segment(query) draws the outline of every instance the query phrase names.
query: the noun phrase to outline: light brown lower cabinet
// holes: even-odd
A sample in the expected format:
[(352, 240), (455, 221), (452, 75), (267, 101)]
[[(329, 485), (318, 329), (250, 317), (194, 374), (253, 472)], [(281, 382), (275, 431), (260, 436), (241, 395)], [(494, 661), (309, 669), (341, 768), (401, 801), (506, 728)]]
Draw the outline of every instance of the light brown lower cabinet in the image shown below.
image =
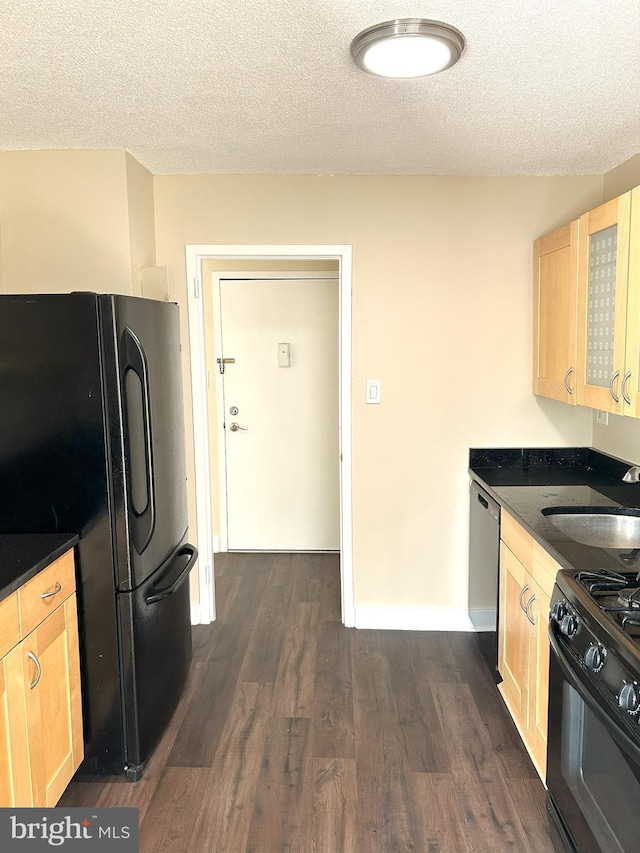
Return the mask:
[[(55, 805), (81, 762), (83, 755), (83, 745), (76, 594), (58, 579), (64, 569), (68, 575), (69, 556), (65, 556), (44, 571), (50, 573), (44, 579), (51, 588), (40, 594), (35, 585), (29, 591), (28, 584), (0, 604), (0, 620), (4, 609), (13, 613), (13, 597), (22, 617), (32, 608), (35, 588), (43, 610), (40, 622), (11, 648), (0, 661), (0, 807), (45, 807)], [(66, 593), (66, 598), (58, 604), (54, 597)], [(48, 598), (47, 592), (59, 590)], [(21, 617), (21, 624), (30, 624)]]
[(504, 510), (502, 516), (502, 539), (500, 549), (500, 599), (498, 668), (503, 679), (499, 689), (539, 775), (544, 782), (546, 774), (549, 644), (547, 633), (551, 591), (558, 565)]
[(31, 794), (26, 727), (26, 720), (22, 679), (21, 650), (18, 645), (0, 661), (0, 807), (14, 807), (31, 805)]

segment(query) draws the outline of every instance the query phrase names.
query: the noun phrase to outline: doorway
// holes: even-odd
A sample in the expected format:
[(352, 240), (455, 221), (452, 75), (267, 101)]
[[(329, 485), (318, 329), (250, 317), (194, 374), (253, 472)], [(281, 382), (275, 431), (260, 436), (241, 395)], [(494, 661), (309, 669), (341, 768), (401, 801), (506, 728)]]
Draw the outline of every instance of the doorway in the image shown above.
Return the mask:
[(213, 506), (212, 524), (219, 537), (218, 551), (340, 551), (340, 518), (338, 416), (339, 388), (338, 356), (339, 328), (337, 263), (295, 272), (270, 269), (253, 272), (211, 270), (211, 288), (206, 287), (207, 273), (215, 262), (204, 263), (204, 300), (210, 424), (216, 423), (217, 436), (211, 435), (211, 480), (219, 485), (219, 506)]
[(333, 260), (338, 262), (339, 349), (338, 441), (340, 466), (339, 479), (341, 602), (343, 623), (347, 626), (354, 626), (352, 542), (351, 352), (351, 282), (352, 248), (346, 245), (298, 246), (239, 246), (189, 245), (186, 249), (194, 438), (196, 470), (196, 512), (200, 557), (199, 570), (200, 594), (199, 621), (205, 624), (215, 619), (213, 536), (211, 520), (212, 491), (211, 487), (209, 441), (211, 431), (214, 427), (209, 418), (207, 408), (207, 376), (205, 350), (203, 283), (203, 261), (248, 261), (250, 266), (261, 260), (291, 262), (302, 269), (307, 261)]

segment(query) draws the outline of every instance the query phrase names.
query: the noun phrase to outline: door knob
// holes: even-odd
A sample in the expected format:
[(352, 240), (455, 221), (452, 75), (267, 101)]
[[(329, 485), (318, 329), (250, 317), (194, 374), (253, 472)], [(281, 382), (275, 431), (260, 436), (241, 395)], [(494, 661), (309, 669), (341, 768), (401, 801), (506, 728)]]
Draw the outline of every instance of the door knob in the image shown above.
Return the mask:
[(241, 430), (245, 431), (248, 429), (247, 428), (240, 426), (238, 423), (234, 422), (230, 424), (230, 430), (235, 432)]

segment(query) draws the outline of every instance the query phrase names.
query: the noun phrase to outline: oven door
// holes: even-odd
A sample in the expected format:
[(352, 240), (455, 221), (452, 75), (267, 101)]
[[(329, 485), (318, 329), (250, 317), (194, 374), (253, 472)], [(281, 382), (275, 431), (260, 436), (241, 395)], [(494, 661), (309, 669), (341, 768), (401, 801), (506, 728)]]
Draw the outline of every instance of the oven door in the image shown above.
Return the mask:
[(558, 850), (578, 851), (582, 853), (638, 853), (640, 841), (640, 730), (637, 742), (617, 723), (615, 709), (607, 709), (607, 701), (556, 635), (553, 623), (550, 629), (551, 652), (550, 659), (548, 756), (547, 779), (550, 812), (558, 832), (554, 839)]

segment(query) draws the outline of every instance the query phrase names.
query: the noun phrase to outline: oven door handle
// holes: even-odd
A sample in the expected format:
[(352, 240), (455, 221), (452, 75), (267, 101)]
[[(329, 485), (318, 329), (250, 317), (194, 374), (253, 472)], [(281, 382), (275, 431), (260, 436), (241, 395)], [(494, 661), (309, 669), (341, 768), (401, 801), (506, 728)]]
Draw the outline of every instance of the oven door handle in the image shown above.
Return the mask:
[(580, 671), (573, 668), (567, 660), (559, 643), (550, 625), (548, 633), (551, 647), (556, 659), (569, 683), (578, 693), (592, 712), (599, 720), (609, 733), (619, 744), (624, 751), (631, 756), (636, 763), (640, 763), (640, 748), (632, 739), (600, 705), (594, 698), (588, 681)]

